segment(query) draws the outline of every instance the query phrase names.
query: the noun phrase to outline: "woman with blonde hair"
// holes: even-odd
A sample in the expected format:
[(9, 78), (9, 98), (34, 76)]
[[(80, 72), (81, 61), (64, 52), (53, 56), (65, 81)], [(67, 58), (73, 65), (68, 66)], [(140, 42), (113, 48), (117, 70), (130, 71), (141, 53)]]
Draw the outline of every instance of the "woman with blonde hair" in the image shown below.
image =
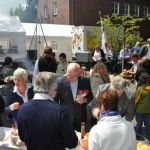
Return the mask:
[(94, 97), (96, 93), (99, 85), (107, 83), (111, 82), (110, 81), (108, 73), (107, 68), (104, 63), (100, 62), (99, 62), (94, 66), (93, 71), (91, 75), (91, 86)]
[(88, 119), (89, 125), (90, 123), (89, 130), (95, 123), (96, 125), (97, 120), (96, 119), (92, 117), (92, 112), (91, 114), (93, 106), (96, 105), (96, 101), (95, 98), (99, 85), (106, 84), (104, 83), (109, 83), (110, 81), (108, 73), (107, 68), (104, 63), (100, 62), (99, 62), (96, 64), (95, 65), (91, 74), (90, 82), (91, 86), (91, 88), (93, 95), (94, 96), (92, 101), (89, 103), (87, 108), (89, 113), (88, 114)]

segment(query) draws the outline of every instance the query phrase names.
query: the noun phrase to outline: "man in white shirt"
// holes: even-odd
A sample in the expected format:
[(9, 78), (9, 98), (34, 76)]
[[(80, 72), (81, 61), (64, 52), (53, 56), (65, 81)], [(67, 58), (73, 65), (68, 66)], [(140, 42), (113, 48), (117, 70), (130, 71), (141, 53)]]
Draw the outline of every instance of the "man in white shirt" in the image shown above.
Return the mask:
[(59, 63), (58, 64), (56, 73), (60, 75), (64, 75), (66, 72), (68, 63), (66, 59), (66, 54), (65, 53), (61, 53), (59, 56)]

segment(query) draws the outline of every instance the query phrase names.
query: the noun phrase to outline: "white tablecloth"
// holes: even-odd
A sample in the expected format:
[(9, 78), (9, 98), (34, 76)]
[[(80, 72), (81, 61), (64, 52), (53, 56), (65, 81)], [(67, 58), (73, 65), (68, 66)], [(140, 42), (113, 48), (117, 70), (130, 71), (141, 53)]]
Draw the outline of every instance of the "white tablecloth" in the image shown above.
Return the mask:
[[(11, 128), (4, 127), (0, 127), (0, 150), (24, 150), (28, 149), (24, 146), (18, 146), (12, 145), (11, 141), (9, 137), (10, 132)], [(69, 150), (81, 150), (81, 148), (80, 144), (75, 148)], [(80, 140), (81, 134), (78, 132), (76, 132), (77, 135)], [(68, 150), (70, 149), (65, 149)]]
[(26, 150), (26, 147), (24, 146), (16, 146), (11, 143), (10, 134), (11, 128), (4, 127), (0, 127), (0, 150)]

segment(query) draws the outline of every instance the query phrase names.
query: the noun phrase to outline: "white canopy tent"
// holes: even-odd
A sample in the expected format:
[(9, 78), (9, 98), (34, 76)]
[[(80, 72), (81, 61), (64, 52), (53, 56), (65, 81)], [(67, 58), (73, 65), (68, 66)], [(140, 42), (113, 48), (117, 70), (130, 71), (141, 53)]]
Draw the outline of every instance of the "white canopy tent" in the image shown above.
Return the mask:
[[(41, 24), (26, 23), (22, 23), (23, 26), (25, 30), (26, 34), (26, 43), (27, 49), (33, 50), (37, 49), (38, 51), (38, 57), (43, 53), (43, 49), (46, 45), (46, 44), (47, 41), (47, 45), (52, 47), (56, 54), (56, 59), (61, 52), (65, 53), (67, 56), (67, 60), (69, 60), (69, 62), (72, 58), (72, 27), (74, 26), (69, 25), (65, 25), (47, 24)], [(44, 32), (45, 39), (46, 37), (46, 42), (45, 41), (43, 35)], [(31, 45), (32, 37), (33, 39), (33, 40), (32, 44)], [(37, 26), (37, 30), (35, 30), (36, 28), (36, 24)], [(43, 28), (43, 32), (42, 31)], [(37, 37), (37, 41), (36, 39)], [(30, 48), (30, 44), (31, 46)], [(33, 37), (34, 36), (34, 38)]]
[(12, 57), (15, 62), (15, 60), (19, 61), (25, 59), (26, 53), (25, 36), (25, 32), (23, 27), (18, 17), (16, 16), (0, 16), (0, 61), (2, 62), (6, 56), (8, 56)]

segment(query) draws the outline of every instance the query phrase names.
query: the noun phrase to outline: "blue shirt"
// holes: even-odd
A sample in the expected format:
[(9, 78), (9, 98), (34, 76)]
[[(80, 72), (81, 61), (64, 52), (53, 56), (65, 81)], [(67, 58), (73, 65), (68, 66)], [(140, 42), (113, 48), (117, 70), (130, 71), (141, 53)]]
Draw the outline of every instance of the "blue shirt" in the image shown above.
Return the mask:
[(130, 57), (128, 56), (130, 56), (130, 52), (131, 51), (127, 50), (122, 49), (120, 52), (120, 58)]

